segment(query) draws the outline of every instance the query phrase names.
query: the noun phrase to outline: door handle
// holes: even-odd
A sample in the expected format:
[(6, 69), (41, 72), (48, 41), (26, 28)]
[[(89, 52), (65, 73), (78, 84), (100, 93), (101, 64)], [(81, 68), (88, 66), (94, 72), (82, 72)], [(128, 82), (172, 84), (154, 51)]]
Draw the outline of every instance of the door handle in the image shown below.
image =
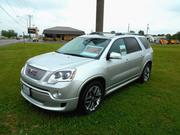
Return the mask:
[(128, 63), (128, 61), (130, 60), (126, 59), (126, 63)]

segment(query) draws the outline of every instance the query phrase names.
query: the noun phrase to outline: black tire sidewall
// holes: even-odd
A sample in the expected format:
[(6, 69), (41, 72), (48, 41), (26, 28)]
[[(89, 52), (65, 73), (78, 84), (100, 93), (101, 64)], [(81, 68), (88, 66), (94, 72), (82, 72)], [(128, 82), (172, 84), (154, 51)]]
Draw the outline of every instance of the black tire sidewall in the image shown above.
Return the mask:
[[(98, 81), (93, 81), (91, 82), (86, 85), (85, 86), (82, 90), (79, 98), (78, 109), (79, 112), (83, 114), (89, 114), (95, 111), (100, 107), (102, 99), (104, 94), (103, 93), (103, 85)], [(101, 91), (101, 99), (99, 104), (96, 108), (95, 110), (91, 111), (87, 110), (84, 103), (85, 102), (85, 98), (88, 91), (92, 86), (96, 86), (100, 87)]]
[[(146, 64), (141, 75), (140, 80), (141, 83), (148, 82), (150, 78), (151, 74), (151, 68), (149, 63), (147, 64)], [(147, 67), (149, 67), (150, 73), (149, 72), (149, 77), (147, 81), (145, 81), (144, 77), (144, 73)]]

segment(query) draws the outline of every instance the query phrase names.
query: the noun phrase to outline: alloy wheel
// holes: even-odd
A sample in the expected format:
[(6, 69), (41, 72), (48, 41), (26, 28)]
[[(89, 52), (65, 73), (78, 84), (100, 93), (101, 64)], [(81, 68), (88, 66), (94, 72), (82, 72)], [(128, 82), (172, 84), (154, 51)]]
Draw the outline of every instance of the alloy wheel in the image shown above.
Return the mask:
[(148, 66), (147, 65), (144, 71), (144, 75), (143, 73), (144, 80), (145, 82), (149, 80), (150, 76), (150, 67)]
[(90, 111), (94, 111), (98, 106), (100, 103), (102, 95), (102, 91), (100, 87), (98, 86), (93, 86), (91, 87), (90, 87), (86, 94), (85, 99), (84, 105), (85, 105), (86, 110)]

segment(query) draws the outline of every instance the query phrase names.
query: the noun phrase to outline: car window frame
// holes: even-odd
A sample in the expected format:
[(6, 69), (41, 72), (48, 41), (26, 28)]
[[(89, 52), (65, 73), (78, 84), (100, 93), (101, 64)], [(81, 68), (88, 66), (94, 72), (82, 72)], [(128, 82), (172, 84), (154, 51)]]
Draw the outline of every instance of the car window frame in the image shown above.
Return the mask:
[[(124, 37), (125, 45), (126, 45), (127, 55), (130, 54), (137, 52), (142, 51), (142, 48), (140, 44), (136, 38), (137, 37)], [(127, 47), (128, 49), (126, 40), (127, 38), (131, 38), (135, 39), (135, 40), (137, 43), (139, 47), (139, 50), (131, 52), (128, 52), (128, 51)]]
[[(114, 40), (112, 44), (111, 45), (111, 46), (108, 51), (109, 56), (112, 51), (111, 50), (113, 46), (115, 43), (116, 42), (119, 40), (123, 40), (124, 42), (125, 47), (126, 47), (125, 43), (124, 38), (119, 38), (115, 40)], [(124, 55), (121, 54), (120, 49), (119, 47), (119, 53), (122, 57), (123, 56), (127, 55), (127, 47), (126, 50), (126, 54)], [(116, 53), (117, 53), (117, 52), (116, 51)]]
[[(151, 46), (148, 40), (146, 39), (148, 38), (142, 37), (138, 37), (138, 38), (145, 49), (149, 49)], [(146, 42), (147, 40), (147, 45), (145, 45), (146, 43), (144, 45), (144, 40)]]

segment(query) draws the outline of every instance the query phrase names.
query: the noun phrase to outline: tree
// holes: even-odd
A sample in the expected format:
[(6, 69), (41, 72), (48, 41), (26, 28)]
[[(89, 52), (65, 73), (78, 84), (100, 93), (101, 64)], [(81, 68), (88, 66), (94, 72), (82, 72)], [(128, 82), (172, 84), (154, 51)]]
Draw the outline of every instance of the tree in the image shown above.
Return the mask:
[(17, 35), (17, 34), (14, 30), (10, 30), (6, 31), (7, 30), (2, 30), (1, 33), (2, 36), (10, 38), (12, 37), (16, 37)]
[(131, 30), (130, 32), (131, 34), (135, 34), (135, 31)]
[(178, 32), (172, 36), (174, 40), (175, 39), (180, 40), (180, 32)]
[(171, 34), (166, 34), (166, 38), (170, 40), (171, 38), (172, 40), (172, 38)]
[(158, 36), (165, 36), (165, 34), (158, 34)]
[(142, 30), (141, 30), (137, 33), (140, 35), (144, 35), (144, 31)]

